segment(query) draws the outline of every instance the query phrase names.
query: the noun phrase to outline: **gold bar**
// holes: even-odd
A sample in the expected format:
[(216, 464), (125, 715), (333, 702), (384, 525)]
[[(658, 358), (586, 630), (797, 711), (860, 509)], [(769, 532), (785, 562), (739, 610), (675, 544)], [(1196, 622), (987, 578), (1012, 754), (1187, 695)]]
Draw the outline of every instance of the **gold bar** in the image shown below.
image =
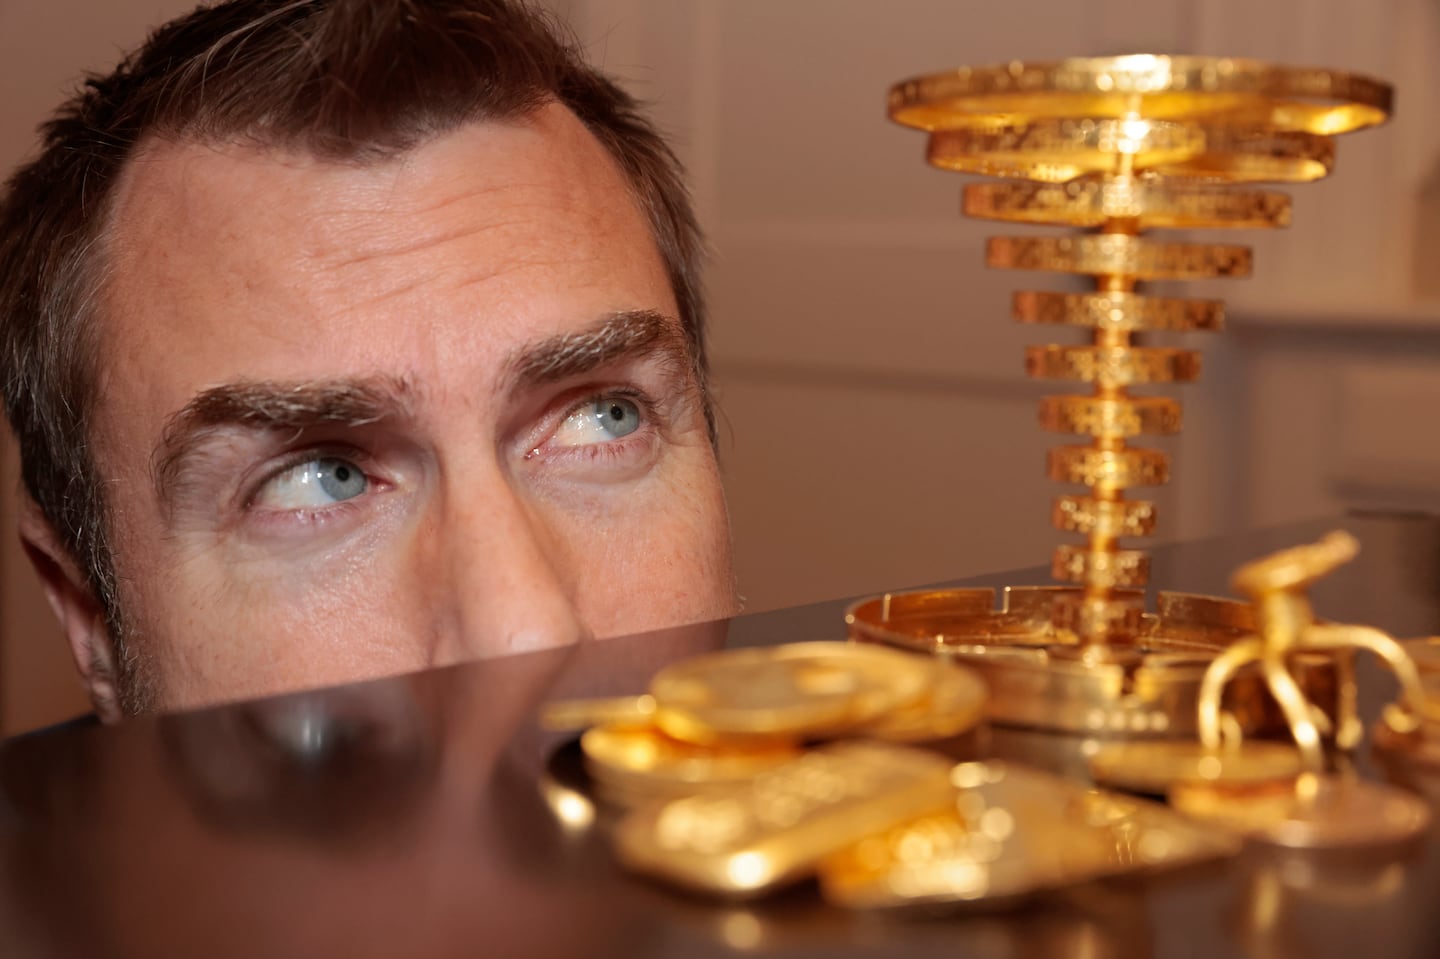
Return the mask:
[(619, 860), (629, 868), (664, 878), (695, 889), (734, 898), (746, 898), (809, 875), (822, 858), (906, 820), (951, 806), (956, 790), (950, 779), (951, 764), (936, 754), (888, 744), (855, 741), (831, 744), (727, 792), (692, 796), (632, 812), (616, 827), (615, 840)]
[(904, 823), (824, 860), (819, 873), (822, 893), (832, 904), (874, 909), (1009, 902), (1029, 894), (1117, 874), (1154, 872), (1238, 853), (1241, 843), (1223, 833), (1191, 823), (1160, 804), (1085, 787), (1056, 775), (996, 762), (960, 764), (953, 775), (961, 790), (952, 809)]

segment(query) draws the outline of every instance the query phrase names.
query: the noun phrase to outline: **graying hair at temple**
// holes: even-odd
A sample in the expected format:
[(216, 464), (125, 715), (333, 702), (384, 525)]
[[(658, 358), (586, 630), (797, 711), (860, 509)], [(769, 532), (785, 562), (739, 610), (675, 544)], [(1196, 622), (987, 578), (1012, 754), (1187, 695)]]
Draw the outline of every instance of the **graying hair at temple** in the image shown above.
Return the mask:
[(673, 288), (703, 395), (706, 382), (703, 306), (699, 275), (703, 244), (676, 158), (627, 94), (584, 62), (575, 42), (546, 15), (517, 0), (234, 0), (204, 7), (159, 29), (110, 75), (91, 76), (42, 128), (42, 153), (12, 176), (0, 205), (0, 373), (7, 416), (20, 443), (24, 485), (97, 595), (117, 643), (120, 689), (134, 689), (135, 651), (126, 648), (106, 530), (106, 487), (90, 429), (102, 367), (116, 351), (103, 349), (98, 322), (105, 300), (107, 223), (115, 189), (127, 162), (148, 139), (243, 143), (312, 153), (333, 162), (364, 164), (395, 156), (470, 121), (524, 118), (546, 102), (559, 101), (576, 114), (622, 168), (651, 224)]

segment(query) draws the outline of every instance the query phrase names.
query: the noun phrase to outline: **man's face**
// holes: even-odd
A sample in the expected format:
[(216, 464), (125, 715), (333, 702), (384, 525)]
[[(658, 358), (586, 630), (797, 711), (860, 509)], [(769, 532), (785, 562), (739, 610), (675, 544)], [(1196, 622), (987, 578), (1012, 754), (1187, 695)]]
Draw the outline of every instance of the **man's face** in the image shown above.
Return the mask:
[(474, 123), (389, 162), (344, 164), (238, 146), (154, 143), (131, 165), (116, 197), (100, 338), (102, 370), (92, 434), (106, 487), (121, 614), (167, 708), (355, 679), (731, 614), (735, 606), (724, 502), (696, 383), (661, 256), (619, 169), (571, 113), (552, 105), (524, 123)]

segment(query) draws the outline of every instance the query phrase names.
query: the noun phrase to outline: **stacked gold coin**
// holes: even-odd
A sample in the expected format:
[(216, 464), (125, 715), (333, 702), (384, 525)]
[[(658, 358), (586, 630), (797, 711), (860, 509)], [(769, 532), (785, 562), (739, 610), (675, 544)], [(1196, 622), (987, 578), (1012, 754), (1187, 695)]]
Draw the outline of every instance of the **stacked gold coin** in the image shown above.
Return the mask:
[(915, 746), (950, 739), (975, 727), (983, 713), (986, 689), (975, 673), (947, 662), (861, 643), (802, 643), (770, 648), (729, 650), (680, 662), (658, 672), (645, 695), (628, 700), (553, 703), (542, 718), (554, 727), (597, 722), (580, 737), (587, 767), (599, 796), (626, 809), (613, 834), (620, 861), (637, 871), (725, 898), (747, 898), (816, 875), (828, 900), (854, 909), (1006, 902), (1022, 895), (1121, 871), (1163, 868), (1232, 852), (1234, 840), (1181, 821), (1162, 806), (1086, 789), (1053, 776), (996, 763), (961, 762)]
[(1307, 182), (1328, 175), (1334, 162), (1334, 135), (1379, 123), (1389, 115), (1392, 93), (1386, 84), (1342, 72), (1286, 68), (1237, 59), (1141, 55), (969, 68), (907, 80), (889, 91), (890, 118), (929, 133), (928, 161), (942, 169), (1005, 178), (1003, 182), (971, 184), (964, 192), (964, 212), (983, 219), (1087, 228), (1082, 235), (996, 237), (988, 242), (987, 263), (1002, 269), (1045, 270), (1093, 277), (1094, 293), (1019, 292), (1013, 301), (1014, 318), (1024, 323), (1079, 326), (1092, 334), (1087, 345), (1045, 345), (1026, 351), (1030, 376), (1087, 384), (1091, 393), (1046, 397), (1039, 415), (1044, 429), (1085, 439), (1050, 452), (1049, 477), (1089, 491), (1055, 500), (1054, 526), (1086, 537), (1083, 543), (1059, 546), (1051, 564), (1054, 578), (1082, 587), (1078, 598), (1057, 605), (1052, 616), (1084, 645), (1114, 651), (1136, 643), (1136, 590), (1149, 580), (1149, 559), (1142, 550), (1121, 548), (1122, 539), (1151, 535), (1157, 521), (1154, 503), (1127, 498), (1129, 489), (1167, 483), (1170, 463), (1162, 452), (1130, 446), (1134, 437), (1176, 433), (1181, 427), (1180, 405), (1168, 397), (1134, 395), (1133, 388), (1194, 380), (1201, 370), (1198, 352), (1132, 343), (1134, 334), (1152, 331), (1213, 331), (1223, 326), (1220, 302), (1145, 295), (1140, 282), (1249, 276), (1251, 250), (1234, 244), (1158, 242), (1143, 236), (1154, 229), (1285, 227), (1291, 215), (1288, 195), (1251, 187), (1262, 182)]
[(627, 805), (659, 796), (674, 796), (734, 785), (798, 758), (807, 745), (842, 738), (868, 738), (900, 743), (950, 741), (975, 727), (983, 715), (987, 689), (973, 671), (948, 663), (869, 644), (816, 642), (724, 651), (683, 660), (662, 670), (652, 679), (648, 694), (628, 699), (550, 704), (541, 719), (552, 728), (588, 727), (580, 739), (587, 769), (605, 798)]

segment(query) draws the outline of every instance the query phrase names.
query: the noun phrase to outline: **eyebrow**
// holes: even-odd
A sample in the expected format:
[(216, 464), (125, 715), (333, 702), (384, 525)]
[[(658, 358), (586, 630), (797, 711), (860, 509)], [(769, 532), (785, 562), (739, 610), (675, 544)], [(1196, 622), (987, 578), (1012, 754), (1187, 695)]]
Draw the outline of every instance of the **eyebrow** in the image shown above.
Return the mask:
[(511, 356), (507, 364), (511, 389), (532, 388), (587, 374), (618, 361), (658, 355), (678, 369), (692, 368), (694, 361), (691, 349), (677, 322), (654, 310), (630, 310), (613, 313), (597, 324), (587, 329), (558, 335), (529, 346)]
[(170, 503), (186, 474), (209, 440), (226, 428), (242, 427), (258, 430), (288, 430), (298, 432), (323, 426), (355, 428), (409, 415), (413, 387), (403, 378), (381, 376), (311, 382), (245, 381), (213, 387), (198, 394), (168, 420), (151, 461), (156, 492), (162, 503)]
[[(208, 441), (227, 428), (241, 427), (259, 431), (284, 430), (299, 432), (324, 426), (354, 428), (411, 416), (411, 398), (417, 390), (404, 377), (374, 376), (310, 382), (243, 381), (205, 389), (169, 418), (152, 457), (152, 475), (160, 503), (171, 503), (196, 459), (203, 453)], [(516, 351), (505, 360), (504, 386), (510, 391), (532, 389), (590, 373), (619, 361), (659, 355), (674, 370), (693, 369), (693, 353), (677, 322), (654, 310), (632, 310), (615, 312), (589, 328), (551, 337)]]

